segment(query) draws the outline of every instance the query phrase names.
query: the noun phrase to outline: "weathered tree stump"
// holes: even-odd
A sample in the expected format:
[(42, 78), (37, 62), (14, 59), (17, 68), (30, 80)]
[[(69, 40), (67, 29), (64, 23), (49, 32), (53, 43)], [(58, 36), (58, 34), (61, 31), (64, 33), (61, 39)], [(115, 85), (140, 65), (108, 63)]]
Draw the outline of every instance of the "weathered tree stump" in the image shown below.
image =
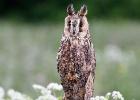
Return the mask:
[(65, 19), (65, 23), (64, 32), (62, 36), (61, 43), (58, 54), (57, 63), (58, 72), (60, 75), (61, 80), (64, 92), (65, 93), (64, 96), (63, 100), (89, 100), (93, 95), (93, 85), (95, 77), (95, 68), (96, 64), (95, 53), (93, 48), (93, 44), (91, 43), (91, 39), (89, 31), (88, 22), (86, 17), (87, 11), (87, 7), (84, 5), (83, 5), (78, 13), (75, 13), (74, 10), (73, 5), (69, 5), (67, 9), (68, 16)]

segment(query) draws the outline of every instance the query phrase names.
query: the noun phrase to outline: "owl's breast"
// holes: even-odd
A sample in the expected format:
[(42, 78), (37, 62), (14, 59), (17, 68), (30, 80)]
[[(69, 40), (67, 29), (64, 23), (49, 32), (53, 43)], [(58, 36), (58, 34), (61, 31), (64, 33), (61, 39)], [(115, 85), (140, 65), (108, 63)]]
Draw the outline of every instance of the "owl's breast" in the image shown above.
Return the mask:
[[(84, 67), (83, 69), (83, 66), (87, 66), (91, 64), (91, 53), (90, 44), (89, 40), (85, 38), (86, 39), (82, 38), (73, 37), (71, 38), (63, 39), (63, 41), (61, 41), (61, 45), (58, 55), (57, 63), (58, 69), (58, 73), (59, 71), (60, 75), (65, 75), (69, 73), (81, 73), (78, 71), (86, 71)], [(90, 69), (89, 67), (87, 70), (87, 72), (89, 68)], [(76, 77), (78, 77), (77, 75)]]

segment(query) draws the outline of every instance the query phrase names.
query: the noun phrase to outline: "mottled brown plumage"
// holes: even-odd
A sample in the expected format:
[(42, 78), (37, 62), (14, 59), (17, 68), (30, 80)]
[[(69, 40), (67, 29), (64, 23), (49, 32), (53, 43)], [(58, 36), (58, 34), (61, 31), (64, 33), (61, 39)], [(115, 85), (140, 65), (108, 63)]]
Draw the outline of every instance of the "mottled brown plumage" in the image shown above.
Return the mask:
[(88, 22), (86, 17), (87, 11), (87, 7), (84, 5), (83, 5), (78, 13), (75, 13), (72, 5), (69, 5), (67, 9), (68, 16), (65, 19), (65, 23), (64, 32), (62, 36), (61, 43), (58, 54), (57, 62), (58, 73), (60, 74), (61, 82), (65, 94), (63, 100), (89, 100), (92, 95), (93, 97), (93, 84), (95, 76), (95, 68), (96, 64), (95, 53), (93, 48), (93, 44), (91, 43), (91, 39), (89, 31)]

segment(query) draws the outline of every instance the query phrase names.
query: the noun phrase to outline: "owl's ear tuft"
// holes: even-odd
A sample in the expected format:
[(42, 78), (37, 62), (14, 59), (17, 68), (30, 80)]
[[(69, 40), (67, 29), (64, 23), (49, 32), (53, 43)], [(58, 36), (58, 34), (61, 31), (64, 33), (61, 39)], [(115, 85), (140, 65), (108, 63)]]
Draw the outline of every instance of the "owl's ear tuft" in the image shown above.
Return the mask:
[(87, 6), (85, 5), (83, 5), (80, 10), (79, 13), (80, 16), (84, 16), (87, 15), (88, 9), (87, 11)]
[(73, 4), (69, 4), (67, 8), (67, 11), (68, 15), (73, 15), (75, 11), (74, 12)]

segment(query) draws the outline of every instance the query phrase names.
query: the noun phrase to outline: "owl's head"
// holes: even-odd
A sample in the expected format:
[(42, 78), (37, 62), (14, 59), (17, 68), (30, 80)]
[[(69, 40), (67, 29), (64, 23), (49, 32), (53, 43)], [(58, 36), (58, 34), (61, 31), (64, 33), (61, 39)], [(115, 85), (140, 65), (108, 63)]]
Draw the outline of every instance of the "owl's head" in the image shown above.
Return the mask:
[(87, 14), (87, 6), (85, 5), (84, 4), (78, 12), (75, 12), (75, 11), (72, 4), (71, 4), (69, 5), (68, 5), (67, 9), (67, 13), (68, 15), (65, 19), (65, 28), (67, 28), (71, 35), (76, 35), (78, 33), (83, 32), (87, 32), (88, 30), (88, 24), (86, 16)]

